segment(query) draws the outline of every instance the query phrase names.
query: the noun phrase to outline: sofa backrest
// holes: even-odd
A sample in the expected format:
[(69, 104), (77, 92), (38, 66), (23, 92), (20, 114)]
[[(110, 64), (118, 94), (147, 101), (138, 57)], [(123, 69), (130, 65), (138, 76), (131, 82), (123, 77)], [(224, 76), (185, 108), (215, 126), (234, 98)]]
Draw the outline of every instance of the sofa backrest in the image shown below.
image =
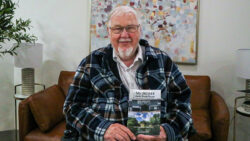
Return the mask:
[(203, 76), (185, 75), (185, 80), (186, 78), (187, 83), (191, 90), (192, 91), (191, 100), (192, 109), (203, 109), (208, 108), (209, 103), (210, 99), (210, 80), (209, 76)]
[[(209, 103), (210, 99), (210, 80), (209, 76), (203, 76), (189, 75), (185, 75), (185, 80), (186, 78), (187, 83), (190, 88), (192, 92), (191, 101), (192, 109), (195, 109), (208, 108)], [(72, 83), (75, 72), (71, 71), (61, 71), (58, 82), (59, 88), (60, 86), (63, 91), (65, 96), (67, 95), (70, 84)]]
[(67, 95), (69, 87), (73, 80), (74, 74), (75, 76), (75, 72), (71, 71), (61, 71), (59, 76), (58, 83), (59, 87), (62, 89), (65, 96)]

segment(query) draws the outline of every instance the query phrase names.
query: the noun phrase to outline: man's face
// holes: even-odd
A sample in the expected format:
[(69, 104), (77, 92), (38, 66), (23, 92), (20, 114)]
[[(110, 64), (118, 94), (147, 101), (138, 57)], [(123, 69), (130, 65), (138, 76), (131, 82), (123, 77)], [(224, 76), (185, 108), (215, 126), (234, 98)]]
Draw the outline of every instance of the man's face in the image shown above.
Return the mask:
[[(137, 20), (135, 15), (132, 13), (123, 13), (121, 14), (116, 14), (111, 17), (110, 22), (111, 20), (111, 24), (110, 26), (112, 29), (109, 29), (108, 28), (109, 33), (109, 37), (112, 45), (119, 57), (124, 61), (126, 61), (134, 58), (138, 45), (138, 44), (140, 37), (141, 34), (139, 24)], [(132, 32), (127, 32), (125, 29), (120, 33), (117, 34), (113, 29), (122, 27), (128, 27), (131, 26), (137, 26), (137, 30), (135, 32), (131, 33)]]

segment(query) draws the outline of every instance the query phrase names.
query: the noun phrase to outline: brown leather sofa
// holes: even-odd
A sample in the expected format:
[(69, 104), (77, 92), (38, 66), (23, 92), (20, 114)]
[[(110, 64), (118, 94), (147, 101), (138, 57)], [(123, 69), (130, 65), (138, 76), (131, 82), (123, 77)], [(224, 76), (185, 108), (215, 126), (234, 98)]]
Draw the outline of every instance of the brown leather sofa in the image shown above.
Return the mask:
[[(62, 71), (59, 77), (58, 84), (50, 87), (43, 91), (34, 94), (28, 98), (22, 101), (19, 105), (19, 133), (20, 141), (60, 141), (64, 131), (65, 127), (65, 120), (62, 111), (65, 98), (68, 89), (71, 82), (73, 78), (74, 72)], [(192, 76), (186, 75), (185, 78), (192, 91), (191, 103), (193, 112), (192, 115), (197, 133), (190, 138), (191, 141), (227, 141), (228, 132), (229, 126), (229, 112), (227, 107), (223, 99), (216, 92), (210, 91), (210, 78), (207, 76)]]

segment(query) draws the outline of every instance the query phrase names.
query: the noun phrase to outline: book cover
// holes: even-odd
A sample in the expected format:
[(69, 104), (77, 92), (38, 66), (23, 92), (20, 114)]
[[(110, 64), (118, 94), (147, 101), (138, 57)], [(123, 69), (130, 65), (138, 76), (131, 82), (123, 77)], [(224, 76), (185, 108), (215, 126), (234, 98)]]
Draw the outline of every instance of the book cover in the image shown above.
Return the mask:
[(127, 127), (136, 135), (140, 134), (149, 135), (159, 135), (160, 131), (160, 117), (161, 97), (161, 91), (159, 90), (139, 90), (131, 89), (129, 95), (129, 101), (128, 118)]

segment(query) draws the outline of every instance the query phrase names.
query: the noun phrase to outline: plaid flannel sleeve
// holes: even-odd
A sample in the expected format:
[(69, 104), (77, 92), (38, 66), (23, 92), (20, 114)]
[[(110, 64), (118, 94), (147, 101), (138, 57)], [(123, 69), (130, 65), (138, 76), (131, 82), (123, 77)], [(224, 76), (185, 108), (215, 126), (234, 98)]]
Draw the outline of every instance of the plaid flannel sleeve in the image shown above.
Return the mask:
[(63, 111), (65, 115), (67, 124), (68, 124), (73, 128), (77, 130), (78, 134), (88, 140), (93, 140), (102, 141), (103, 139), (104, 134), (107, 128), (112, 124), (110, 121), (106, 120), (101, 116), (95, 112), (94, 111), (91, 107), (91, 93), (93, 93), (93, 88), (92, 90), (89, 78), (89, 72), (86, 68), (85, 61), (84, 59), (81, 64), (79, 66), (74, 77), (73, 82), (70, 86), (64, 105)]
[(193, 128), (193, 122), (191, 116), (191, 107), (190, 103), (191, 91), (189, 87), (187, 85), (183, 75), (182, 75), (175, 64), (173, 64), (171, 72), (170, 79), (168, 87), (168, 98), (169, 100), (167, 106), (167, 122), (162, 124), (162, 125), (166, 132), (168, 141), (182, 141), (187, 139), (189, 133)]

